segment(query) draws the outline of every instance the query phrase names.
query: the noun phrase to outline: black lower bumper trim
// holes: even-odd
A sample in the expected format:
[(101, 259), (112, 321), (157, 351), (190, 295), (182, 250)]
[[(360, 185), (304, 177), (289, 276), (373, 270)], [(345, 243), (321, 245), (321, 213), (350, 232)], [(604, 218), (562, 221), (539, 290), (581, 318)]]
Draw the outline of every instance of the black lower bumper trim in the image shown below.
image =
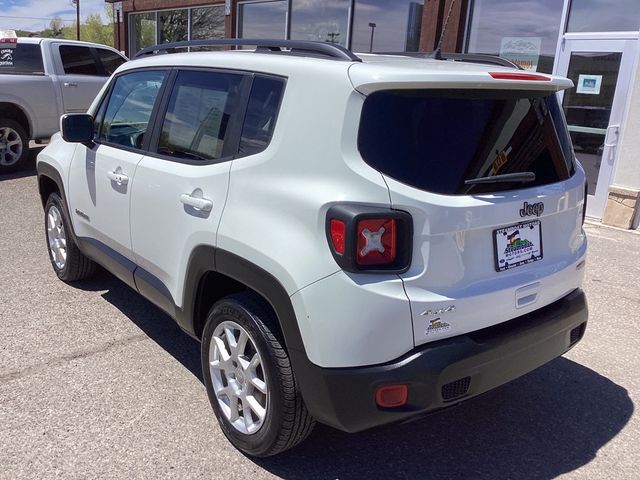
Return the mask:
[[(389, 423), (404, 421), (478, 395), (521, 376), (565, 353), (582, 337), (588, 314), (585, 296), (581, 290), (576, 290), (565, 297), (543, 308), (504, 323), (465, 335), (450, 338), (417, 348), (396, 361), (370, 367), (344, 368), (322, 368), (312, 364), (301, 352), (290, 352), (296, 368), (296, 376), (306, 404), (311, 413), (318, 421), (347, 432), (354, 432)], [(375, 392), (381, 385), (403, 383), (409, 386), (408, 404), (400, 408), (384, 409), (375, 404)]]

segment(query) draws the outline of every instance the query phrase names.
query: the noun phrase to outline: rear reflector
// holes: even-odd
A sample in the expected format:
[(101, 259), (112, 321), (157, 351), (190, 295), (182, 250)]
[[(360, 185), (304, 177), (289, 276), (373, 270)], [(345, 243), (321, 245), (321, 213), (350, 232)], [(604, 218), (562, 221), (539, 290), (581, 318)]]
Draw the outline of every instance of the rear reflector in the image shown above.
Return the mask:
[(489, 72), (489, 75), (495, 79), (504, 80), (509, 80), (532, 81), (550, 81), (552, 78), (542, 75), (528, 73), (514, 72)]
[(358, 238), (357, 247), (357, 263), (360, 265), (381, 265), (390, 264), (394, 262), (396, 258), (396, 220), (392, 218), (381, 218), (379, 219), (364, 219), (359, 221), (357, 225), (357, 234)]
[(408, 388), (406, 384), (400, 384), (398, 385), (387, 385), (379, 388), (376, 392), (376, 402), (378, 406), (385, 408), (393, 408), (402, 406), (406, 404), (408, 400)]
[(331, 219), (330, 224), (330, 235), (333, 247), (338, 254), (344, 254), (345, 250), (345, 233), (346, 227), (344, 222), (340, 220), (336, 219)]

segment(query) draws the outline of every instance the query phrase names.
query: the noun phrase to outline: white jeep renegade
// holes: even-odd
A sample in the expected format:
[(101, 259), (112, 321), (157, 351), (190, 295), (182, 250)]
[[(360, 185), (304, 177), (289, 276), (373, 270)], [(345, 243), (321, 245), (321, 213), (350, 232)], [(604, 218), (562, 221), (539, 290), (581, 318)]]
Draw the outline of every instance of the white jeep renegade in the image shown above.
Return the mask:
[[(184, 331), (201, 341), (203, 377), (213, 409), (226, 436), (239, 449), (255, 457), (277, 454), (303, 441), (317, 421), (350, 432), (414, 418), (472, 397), (510, 381), (563, 354), (583, 337), (588, 312), (581, 288), (587, 245), (584, 231), (585, 175), (575, 158), (556, 92), (573, 85), (565, 78), (525, 72), (498, 58), (457, 55), (413, 58), (400, 55), (356, 55), (338, 46), (310, 42), (221, 40), (152, 47), (118, 69), (86, 114), (67, 115), (37, 164), (51, 264), (61, 280), (70, 282), (85, 279), (98, 263), (173, 317)], [(256, 45), (256, 50), (146, 54), (204, 45)]]

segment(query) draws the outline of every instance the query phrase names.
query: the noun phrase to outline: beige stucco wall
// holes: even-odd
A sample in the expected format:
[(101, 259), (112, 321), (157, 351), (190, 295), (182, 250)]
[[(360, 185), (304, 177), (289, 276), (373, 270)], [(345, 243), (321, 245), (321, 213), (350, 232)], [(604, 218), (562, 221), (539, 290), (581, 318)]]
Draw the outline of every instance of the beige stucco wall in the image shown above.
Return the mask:
[[(640, 190), (640, 68), (636, 68), (635, 76), (628, 100), (628, 110), (626, 114), (626, 124), (620, 140), (620, 148), (619, 155), (615, 169), (613, 181), (614, 186), (621, 187), (635, 191)], [(637, 229), (640, 218), (636, 218), (634, 225)]]

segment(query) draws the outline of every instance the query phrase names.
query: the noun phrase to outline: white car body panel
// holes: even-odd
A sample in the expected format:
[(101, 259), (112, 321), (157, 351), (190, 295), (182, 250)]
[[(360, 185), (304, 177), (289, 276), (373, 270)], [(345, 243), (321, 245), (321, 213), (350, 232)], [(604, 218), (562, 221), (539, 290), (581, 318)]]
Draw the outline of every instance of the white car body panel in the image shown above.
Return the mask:
[[(138, 165), (131, 195), (131, 234), (135, 263), (162, 281), (169, 291), (176, 306), (181, 308), (183, 304), (184, 281), (191, 252), (199, 245), (216, 245), (216, 233), (227, 195), (231, 162), (225, 162), (208, 165), (191, 165), (153, 157), (145, 156)], [(182, 203), (180, 197), (184, 194), (190, 194), (200, 189), (200, 196), (213, 202), (213, 209), (209, 212), (199, 211)]]
[[(71, 208), (70, 213), (76, 236), (98, 240), (133, 262), (130, 227), (130, 202), (131, 188), (136, 168), (142, 157), (141, 153), (131, 152), (105, 145), (100, 145), (92, 149), (80, 144), (75, 152), (70, 170), (67, 194)], [(129, 179), (127, 184), (119, 185), (108, 177), (109, 172), (125, 174)]]

